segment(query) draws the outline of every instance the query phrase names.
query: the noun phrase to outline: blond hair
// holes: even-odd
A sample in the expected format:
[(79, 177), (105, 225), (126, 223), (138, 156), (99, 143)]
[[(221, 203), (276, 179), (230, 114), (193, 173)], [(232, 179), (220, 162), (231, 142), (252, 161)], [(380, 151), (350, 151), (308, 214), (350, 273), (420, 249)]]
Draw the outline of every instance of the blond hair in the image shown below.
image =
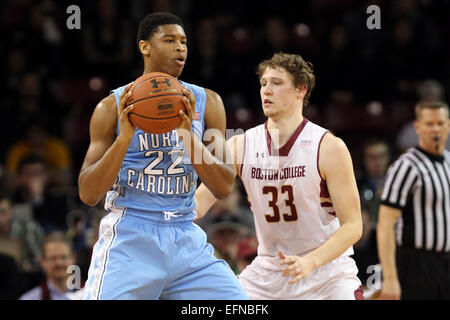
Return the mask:
[(309, 104), (309, 100), (312, 91), (315, 86), (315, 77), (313, 73), (313, 67), (312, 63), (304, 60), (300, 55), (294, 54), (289, 54), (280, 52), (274, 54), (271, 58), (263, 61), (258, 65), (257, 70), (257, 74), (260, 80), (267, 67), (272, 68), (282, 67), (292, 76), (295, 87), (306, 86), (307, 90), (304, 99), (304, 106), (307, 106)]

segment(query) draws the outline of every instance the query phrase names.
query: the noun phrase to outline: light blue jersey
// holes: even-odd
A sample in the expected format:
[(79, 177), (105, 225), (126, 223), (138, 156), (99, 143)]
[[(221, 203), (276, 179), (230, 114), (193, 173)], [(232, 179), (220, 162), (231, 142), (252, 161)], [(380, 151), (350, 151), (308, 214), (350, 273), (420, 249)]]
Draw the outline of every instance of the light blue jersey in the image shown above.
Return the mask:
[[(137, 128), (121, 167), (113, 192), (108, 193), (106, 205), (107, 210), (113, 207), (124, 207), (140, 212), (161, 214), (162, 210), (179, 215), (189, 214), (195, 210), (195, 201), (194, 197), (197, 181), (197, 175), (188, 155), (184, 151), (183, 146), (176, 129), (164, 134), (149, 134)], [(204, 118), (206, 99), (206, 92), (204, 88), (188, 83), (180, 82), (195, 95), (195, 110), (196, 114), (193, 121), (193, 131), (201, 140), (204, 132)], [(126, 85), (112, 91), (119, 106), (119, 98)], [(117, 134), (121, 131), (118, 125)]]

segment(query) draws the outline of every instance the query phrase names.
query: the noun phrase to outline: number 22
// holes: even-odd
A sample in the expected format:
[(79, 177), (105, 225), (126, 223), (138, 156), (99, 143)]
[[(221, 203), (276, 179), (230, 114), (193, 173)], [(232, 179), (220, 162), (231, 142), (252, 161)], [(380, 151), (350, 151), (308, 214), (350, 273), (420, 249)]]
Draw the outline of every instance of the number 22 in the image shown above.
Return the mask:
[[(144, 169), (144, 174), (155, 175), (164, 175), (164, 169), (154, 169), (154, 167), (160, 163), (164, 158), (164, 151), (147, 151), (145, 154), (146, 157), (151, 157), (155, 152), (157, 155), (153, 161)], [(185, 172), (184, 167), (177, 167), (177, 165), (181, 163), (184, 154), (183, 150), (172, 150), (168, 152), (167, 151), (167, 155), (171, 155), (173, 153), (178, 153), (178, 155), (172, 163), (167, 170), (167, 175), (181, 174)]]

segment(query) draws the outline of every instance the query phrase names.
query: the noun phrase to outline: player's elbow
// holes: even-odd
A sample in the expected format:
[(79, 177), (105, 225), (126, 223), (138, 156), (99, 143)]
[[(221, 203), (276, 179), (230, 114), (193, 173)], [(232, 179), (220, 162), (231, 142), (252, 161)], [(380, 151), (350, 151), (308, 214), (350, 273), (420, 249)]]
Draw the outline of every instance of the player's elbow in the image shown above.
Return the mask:
[(352, 240), (353, 244), (354, 244), (360, 240), (363, 234), (363, 228), (362, 221), (357, 221), (359, 222), (354, 222), (352, 228)]
[(85, 204), (89, 206), (96, 206), (100, 200), (100, 199), (93, 196), (94, 193), (89, 190), (81, 183), (79, 178), (78, 189), (78, 194), (81, 201)]
[(354, 243), (358, 242), (362, 237), (363, 233), (363, 229), (362, 225), (358, 225), (360, 226), (355, 231), (355, 236)]
[(361, 238), (363, 233), (363, 229), (362, 222), (360, 221), (351, 221), (344, 223), (342, 226), (346, 225), (346, 230), (347, 238), (349, 242), (352, 245), (359, 241)]
[(215, 198), (219, 200), (224, 199), (230, 195), (232, 193), (233, 189), (233, 185), (229, 186), (224, 186), (219, 189), (217, 189), (213, 191), (212, 192)]
[(93, 206), (92, 207), (97, 205), (99, 201), (99, 199), (95, 199), (95, 198), (91, 196), (90, 197), (88, 193), (80, 191), (82, 190), (80, 188), (79, 193), (79, 197), (83, 203), (89, 206)]

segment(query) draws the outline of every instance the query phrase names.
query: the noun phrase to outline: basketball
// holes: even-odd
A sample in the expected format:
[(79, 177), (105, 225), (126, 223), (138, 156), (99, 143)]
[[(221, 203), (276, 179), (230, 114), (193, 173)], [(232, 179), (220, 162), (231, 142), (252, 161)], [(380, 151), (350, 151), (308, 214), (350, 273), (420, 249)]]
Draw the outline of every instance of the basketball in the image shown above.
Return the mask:
[(130, 89), (131, 95), (127, 102), (127, 106), (133, 104), (134, 108), (129, 114), (130, 121), (140, 129), (148, 133), (160, 134), (168, 132), (181, 125), (182, 119), (179, 115), (180, 110), (186, 111), (183, 101), (183, 86), (177, 79), (167, 74), (158, 72), (146, 74), (135, 80)]

